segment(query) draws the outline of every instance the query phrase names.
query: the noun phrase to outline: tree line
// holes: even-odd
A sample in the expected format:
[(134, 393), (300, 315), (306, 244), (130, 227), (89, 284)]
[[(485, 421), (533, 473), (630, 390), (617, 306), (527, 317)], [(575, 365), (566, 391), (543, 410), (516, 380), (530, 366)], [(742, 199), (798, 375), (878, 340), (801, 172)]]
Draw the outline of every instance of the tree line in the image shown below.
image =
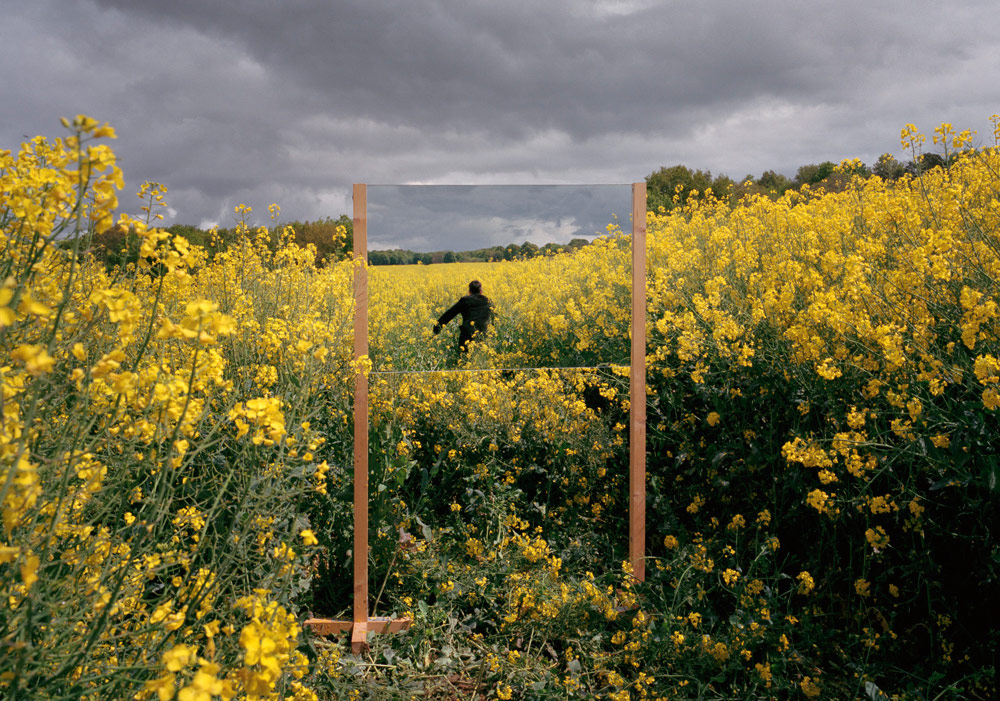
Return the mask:
[[(264, 244), (273, 251), (281, 245), (288, 229), (292, 232), (292, 241), (303, 248), (312, 243), (315, 249), (315, 264), (320, 267), (349, 257), (353, 250), (353, 222), (346, 214), (335, 219), (328, 217), (318, 221), (293, 222), (264, 229)], [(138, 261), (140, 242), (134, 232), (118, 224), (93, 239), (91, 250), (99, 259), (112, 266), (122, 266)], [(210, 259), (233, 246), (239, 239), (247, 234), (240, 231), (237, 227), (206, 229), (184, 224), (176, 224), (164, 228), (168, 233), (185, 238), (192, 244), (203, 247), (208, 253)], [(250, 236), (259, 237), (261, 229), (250, 231)]]
[[(529, 242), (461, 251), (444, 250), (433, 252), (419, 252), (405, 249), (369, 250), (368, 255), (370, 265), (390, 265), (433, 264), (463, 262), (492, 262), (531, 258), (576, 250), (588, 244), (588, 238), (575, 238), (565, 244), (548, 243), (542, 246)], [(266, 229), (265, 244), (273, 250), (281, 245), (289, 228), (292, 233), (291, 241), (304, 248), (311, 243), (315, 248), (315, 264), (320, 267), (350, 257), (353, 253), (353, 222), (346, 214), (336, 219), (328, 218), (318, 221), (294, 222)], [(140, 241), (138, 236), (119, 224), (93, 239), (92, 251), (109, 266), (121, 266), (138, 261)], [(171, 234), (184, 237), (191, 243), (205, 248), (210, 258), (232, 246), (242, 234), (236, 227), (207, 230), (188, 225), (177, 224), (164, 228)], [(255, 237), (259, 235), (259, 230), (250, 233)]]
[(735, 201), (749, 194), (761, 194), (777, 198), (791, 190), (798, 190), (805, 186), (823, 188), (828, 191), (842, 191), (854, 176), (868, 177), (875, 175), (885, 180), (895, 180), (907, 174), (918, 175), (932, 168), (948, 166), (948, 161), (940, 154), (926, 153), (904, 164), (886, 152), (870, 167), (859, 161), (849, 170), (838, 169), (836, 164), (830, 161), (800, 166), (793, 179), (772, 170), (764, 171), (758, 178), (748, 174), (739, 183), (723, 174), (713, 177), (710, 171), (695, 170), (680, 164), (669, 167), (662, 167), (645, 178), (647, 186), (647, 207), (650, 211), (669, 210), (684, 204), (691, 198), (702, 198), (710, 191), (716, 197), (732, 197)]
[[(775, 198), (806, 186), (833, 191), (841, 191), (854, 175), (895, 180), (907, 174), (916, 175), (935, 167), (946, 167), (949, 161), (939, 154), (927, 153), (904, 163), (885, 153), (870, 167), (858, 161), (848, 170), (840, 169), (831, 161), (800, 166), (792, 179), (771, 169), (757, 177), (748, 174), (739, 183), (723, 174), (713, 177), (710, 171), (690, 168), (681, 164), (661, 168), (646, 177), (648, 211), (669, 211), (693, 198), (703, 198), (710, 192), (716, 197), (727, 197), (735, 201), (749, 194), (761, 194)], [(373, 265), (395, 265), (509, 261), (572, 251), (589, 244), (588, 239), (576, 238), (565, 244), (548, 243), (542, 246), (529, 242), (462, 251), (419, 252), (403, 249), (369, 250), (369, 263)], [(315, 263), (319, 266), (351, 257), (353, 249), (353, 220), (343, 213), (336, 219), (330, 217), (315, 221), (296, 221), (267, 229), (267, 245), (275, 249), (281, 244), (283, 232), (290, 228), (295, 243), (303, 247), (312, 244), (315, 249)], [(139, 238), (119, 225), (96, 237), (93, 242), (92, 251), (108, 265), (119, 266), (138, 261)], [(165, 230), (206, 249), (210, 256), (227, 249), (242, 235), (236, 227), (207, 230), (184, 224), (174, 224)]]

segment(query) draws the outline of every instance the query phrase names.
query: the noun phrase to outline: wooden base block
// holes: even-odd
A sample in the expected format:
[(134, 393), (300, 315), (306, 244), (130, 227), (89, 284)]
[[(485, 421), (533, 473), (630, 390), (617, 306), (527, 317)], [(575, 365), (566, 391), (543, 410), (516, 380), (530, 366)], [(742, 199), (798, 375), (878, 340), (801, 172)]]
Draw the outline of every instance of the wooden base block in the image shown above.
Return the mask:
[(310, 618), (305, 621), (303, 625), (311, 630), (316, 634), (325, 636), (332, 635), (339, 635), (349, 632), (352, 628), (355, 622), (348, 620), (339, 620)]
[(379, 634), (400, 632), (408, 629), (412, 623), (411, 619), (405, 618), (371, 617), (365, 622), (356, 622), (348, 620), (342, 620), (311, 618), (306, 620), (303, 625), (319, 635), (340, 635), (350, 632), (352, 644), (352, 653), (359, 654), (367, 648), (367, 635), (368, 631)]
[(351, 645), (352, 653), (357, 655), (368, 650), (367, 635), (367, 625), (359, 622), (353, 626), (351, 634)]

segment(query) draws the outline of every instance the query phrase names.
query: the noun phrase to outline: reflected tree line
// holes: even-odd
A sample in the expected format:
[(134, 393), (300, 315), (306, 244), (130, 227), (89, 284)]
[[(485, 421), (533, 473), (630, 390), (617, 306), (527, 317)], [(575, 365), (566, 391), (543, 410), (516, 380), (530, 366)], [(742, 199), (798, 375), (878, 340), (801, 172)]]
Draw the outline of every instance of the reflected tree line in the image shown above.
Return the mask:
[(505, 246), (497, 246), (465, 251), (440, 251), (431, 253), (410, 251), (405, 249), (377, 250), (369, 251), (369, 264), (374, 265), (396, 265), (468, 262), (493, 262), (526, 259), (547, 255), (553, 255), (578, 249), (590, 243), (586, 238), (574, 238), (565, 244), (547, 243), (541, 247), (531, 242), (525, 242), (521, 244), (511, 243)]

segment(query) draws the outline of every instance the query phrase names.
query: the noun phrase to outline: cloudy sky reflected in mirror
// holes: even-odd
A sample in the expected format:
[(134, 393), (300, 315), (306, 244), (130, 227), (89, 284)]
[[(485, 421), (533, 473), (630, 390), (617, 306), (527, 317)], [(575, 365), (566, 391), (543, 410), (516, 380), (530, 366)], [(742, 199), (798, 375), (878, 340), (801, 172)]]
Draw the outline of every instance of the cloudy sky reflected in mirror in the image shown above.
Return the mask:
[(566, 244), (573, 238), (590, 238), (607, 233), (608, 224), (616, 223), (626, 230), (630, 230), (631, 185), (510, 185), (480, 186), (445, 185), (376, 185), (367, 187), (369, 251), (399, 248), (418, 252), (463, 251), (530, 242), (542, 247), (546, 243)]

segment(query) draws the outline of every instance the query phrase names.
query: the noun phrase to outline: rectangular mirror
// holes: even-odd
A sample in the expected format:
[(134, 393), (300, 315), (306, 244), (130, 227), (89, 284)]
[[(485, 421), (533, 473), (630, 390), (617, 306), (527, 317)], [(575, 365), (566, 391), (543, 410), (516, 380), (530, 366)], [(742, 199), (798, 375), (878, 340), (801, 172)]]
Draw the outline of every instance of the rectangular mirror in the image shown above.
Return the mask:
[[(453, 369), (546, 368), (628, 364), (631, 303), (631, 185), (442, 186), (432, 185), (371, 185), (367, 187), (367, 221), (369, 273), (369, 352), (374, 372), (414, 372)], [(469, 289), (474, 280), (482, 285), (478, 295)]]

